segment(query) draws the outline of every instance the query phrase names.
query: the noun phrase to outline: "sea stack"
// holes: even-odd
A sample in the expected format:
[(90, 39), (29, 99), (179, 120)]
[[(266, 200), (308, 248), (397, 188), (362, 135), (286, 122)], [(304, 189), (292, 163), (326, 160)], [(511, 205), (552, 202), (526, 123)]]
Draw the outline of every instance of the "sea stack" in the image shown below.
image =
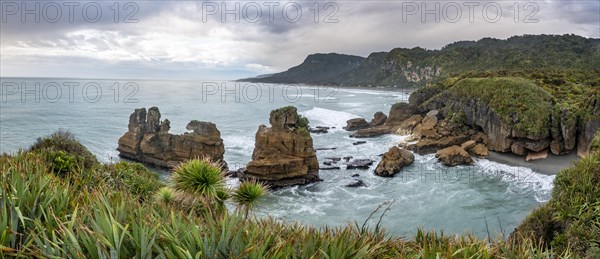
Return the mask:
[(223, 164), (225, 170), (227, 167), (223, 159), (224, 149), (223, 141), (220, 136), (220, 133), (215, 124), (208, 122), (194, 120), (189, 123), (186, 128), (188, 132), (178, 135), (169, 134), (170, 126), (169, 120), (160, 121), (161, 115), (158, 107), (151, 107), (147, 113), (145, 108), (137, 109), (130, 115), (128, 130), (119, 140), (117, 149), (120, 153), (120, 157), (140, 162), (161, 168), (170, 169), (176, 166), (181, 162), (194, 158), (207, 158)]
[(270, 120), (271, 127), (260, 125), (256, 134), (255, 141), (255, 146), (252, 157), (252, 161), (248, 164), (241, 177), (241, 181), (250, 180), (256, 180), (266, 183), (272, 188), (306, 184), (320, 180), (318, 175), (319, 167), (312, 139), (308, 130), (308, 123), (307, 119), (298, 115), (296, 107), (288, 106), (270, 112)]

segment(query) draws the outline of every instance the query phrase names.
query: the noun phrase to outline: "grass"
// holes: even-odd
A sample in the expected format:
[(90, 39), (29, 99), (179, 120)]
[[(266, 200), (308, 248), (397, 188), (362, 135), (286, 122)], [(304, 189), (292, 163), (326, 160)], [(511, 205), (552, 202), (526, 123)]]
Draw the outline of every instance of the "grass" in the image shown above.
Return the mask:
[[(131, 178), (134, 171), (144, 175), (146, 171), (138, 170), (140, 165), (123, 162), (116, 165), (102, 165), (90, 168), (75, 167), (72, 172), (62, 175), (56, 174), (43, 151), (0, 155), (0, 257), (85, 258), (339, 258), (545, 258), (594, 255), (598, 238), (598, 172), (600, 157), (596, 154), (584, 159), (573, 168), (562, 172), (556, 179), (556, 190), (549, 204), (552, 217), (544, 210), (532, 216), (542, 223), (550, 221), (561, 227), (555, 229), (548, 247), (539, 242), (540, 235), (517, 235), (509, 242), (499, 239), (489, 240), (479, 239), (471, 235), (446, 235), (442, 232), (417, 230), (415, 236), (407, 239), (388, 235), (382, 228), (371, 229), (350, 223), (343, 227), (329, 227), (317, 228), (266, 218), (246, 217), (242, 210), (215, 212), (219, 209), (191, 211), (181, 204), (181, 192), (201, 198), (214, 194), (220, 201), (231, 196), (233, 201), (252, 209), (259, 205), (258, 200), (262, 196), (264, 187), (253, 183), (243, 183), (237, 191), (217, 187), (214, 192), (195, 184), (173, 182), (168, 187), (158, 184), (139, 192), (139, 183)], [(216, 172), (207, 161), (195, 160), (181, 166), (191, 175), (203, 174), (192, 170), (202, 170), (207, 174)], [(224, 206), (223, 203), (211, 203), (210, 206)]]
[(575, 166), (562, 171), (557, 176), (554, 182), (554, 188), (551, 200), (546, 204), (529, 215), (527, 219), (517, 228), (515, 235), (533, 237), (545, 248), (551, 248), (559, 252), (568, 251), (579, 257), (590, 258), (600, 258), (600, 152), (596, 151), (577, 162)]

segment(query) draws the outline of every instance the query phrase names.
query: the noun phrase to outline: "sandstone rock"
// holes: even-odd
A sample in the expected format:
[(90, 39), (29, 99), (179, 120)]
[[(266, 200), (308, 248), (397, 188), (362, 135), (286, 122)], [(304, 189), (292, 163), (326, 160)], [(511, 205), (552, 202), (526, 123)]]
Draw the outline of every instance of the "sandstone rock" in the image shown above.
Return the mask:
[(374, 118), (370, 121), (369, 125), (372, 127), (383, 125), (387, 119), (387, 115), (386, 115), (382, 112), (377, 112), (374, 114)]
[(473, 140), (478, 143), (483, 143), (484, 145), (488, 145), (488, 138), (486, 134), (482, 132), (479, 132), (471, 136), (471, 140)]
[(399, 135), (407, 135), (412, 133), (415, 126), (422, 122), (422, 116), (418, 115), (414, 115), (409, 118), (401, 122), (397, 128), (397, 129), (395, 133)]
[(363, 118), (355, 118), (347, 121), (347, 126), (343, 128), (347, 131), (353, 131), (370, 127), (370, 124)]
[(477, 144), (476, 141), (472, 140), (470, 140), (465, 142), (461, 145), (461, 146), (463, 149), (468, 150), (472, 148)]
[(422, 121), (421, 126), (422, 124), (422, 129), (433, 129), (436, 125), (438, 121), (437, 117), (433, 116), (426, 116)]
[(547, 158), (548, 154), (548, 149), (543, 150), (538, 152), (529, 152), (527, 155), (525, 160), (528, 161), (536, 160), (541, 159)]
[(477, 157), (484, 158), (489, 156), (489, 152), (487, 147), (486, 146), (486, 145), (480, 143), (480, 144), (475, 145), (475, 146), (468, 150), (470, 154), (471, 154)]
[(387, 177), (393, 176), (401, 170), (402, 168), (411, 164), (414, 162), (414, 155), (409, 151), (394, 146), (387, 151), (383, 156), (382, 159), (375, 169), (375, 175)]
[(169, 134), (170, 124), (169, 120), (160, 121), (161, 115), (158, 107), (151, 107), (147, 113), (145, 108), (137, 109), (131, 114), (128, 127), (128, 131), (118, 141), (118, 150), (121, 157), (162, 168), (171, 169), (181, 162), (193, 158), (202, 157), (206, 157), (223, 165), (224, 169), (228, 168), (223, 160), (224, 148), (223, 141), (220, 137), (220, 133), (213, 123), (193, 120), (187, 125), (187, 129), (192, 132), (179, 135)]
[(408, 145), (408, 149), (422, 155), (424, 154), (433, 153), (440, 149), (441, 149), (455, 145), (460, 145), (469, 139), (469, 137), (465, 135), (460, 135), (454, 136), (443, 137), (439, 139), (421, 139), (416, 143)]
[(350, 135), (350, 137), (361, 138), (366, 138), (379, 136), (383, 135), (388, 134), (390, 133), (390, 129), (388, 126), (382, 125), (380, 126), (362, 129), (360, 129)]
[(437, 133), (438, 132), (434, 129), (422, 129), (418, 132), (420, 132), (420, 137), (424, 138), (433, 139), (437, 139), (441, 137), (441, 135)]
[(511, 146), (511, 152), (518, 155), (526, 155), (527, 151), (525, 148), (525, 146), (524, 142), (520, 141), (515, 141)]
[(454, 166), (466, 164), (470, 165), (474, 163), (474, 162), (467, 152), (459, 146), (456, 145), (437, 151), (435, 157), (439, 159), (444, 165), (449, 166)]
[(251, 160), (243, 174), (242, 180), (256, 180), (267, 183), (270, 187), (275, 188), (293, 185), (305, 184), (321, 180), (318, 175), (319, 167), (311, 136), (307, 132), (306, 128), (302, 128), (298, 123), (299, 116), (295, 107), (289, 106), (272, 111), (269, 119), (272, 127), (268, 127), (264, 125), (260, 125), (255, 138), (255, 146)]
[(407, 103), (397, 103), (393, 105), (392, 106), (390, 110), (389, 115), (385, 123), (385, 125), (392, 126), (400, 124), (402, 122), (415, 114), (415, 108)]

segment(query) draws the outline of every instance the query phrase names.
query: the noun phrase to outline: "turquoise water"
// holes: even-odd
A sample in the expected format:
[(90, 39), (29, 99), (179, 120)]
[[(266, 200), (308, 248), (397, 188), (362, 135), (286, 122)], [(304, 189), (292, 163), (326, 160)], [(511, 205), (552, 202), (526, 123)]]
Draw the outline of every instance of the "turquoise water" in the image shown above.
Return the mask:
[[(500, 233), (500, 226), (509, 233), (534, 208), (549, 199), (553, 177), (536, 173), (528, 168), (504, 165), (478, 158), (474, 166), (461, 166), (449, 169), (439, 164), (433, 155), (415, 155), (415, 163), (393, 178), (382, 178), (372, 175), (380, 155), (393, 145), (403, 140), (403, 136), (389, 135), (365, 140), (368, 144), (353, 146), (354, 139), (342, 129), (348, 119), (361, 116), (370, 120), (376, 111), (388, 112), (392, 104), (407, 100), (409, 93), (398, 91), (324, 88), (313, 86), (294, 86), (254, 84), (227, 82), (114, 80), (1, 78), (2, 87), (0, 103), (0, 152), (13, 152), (31, 145), (37, 137), (49, 134), (59, 129), (71, 130), (102, 162), (118, 161), (117, 140), (127, 129), (129, 116), (135, 108), (159, 106), (163, 119), (171, 120), (171, 133), (183, 133), (188, 122), (194, 119), (214, 122), (220, 131), (225, 145), (225, 159), (234, 170), (250, 161), (254, 145), (254, 136), (260, 124), (268, 124), (269, 111), (287, 105), (293, 105), (310, 120), (312, 126), (337, 127), (326, 134), (313, 136), (315, 148), (337, 148), (316, 153), (321, 163), (328, 157), (370, 158), (377, 161), (369, 170), (320, 171), (320, 176), (325, 181), (305, 186), (288, 188), (272, 192), (255, 212), (259, 215), (318, 226), (327, 225), (341, 225), (357, 221), (360, 225), (378, 205), (387, 201), (395, 201), (381, 224), (394, 235), (410, 236), (418, 227), (442, 229), (447, 233), (472, 232), (482, 237), (487, 236), (488, 229), (492, 235)], [(349, 188), (343, 186), (353, 181), (352, 174), (357, 174), (368, 186), (364, 188)], [(234, 186), (238, 180), (232, 179), (227, 182)], [(165, 179), (169, 172), (160, 172)], [(489, 222), (487, 230), (484, 218)]]

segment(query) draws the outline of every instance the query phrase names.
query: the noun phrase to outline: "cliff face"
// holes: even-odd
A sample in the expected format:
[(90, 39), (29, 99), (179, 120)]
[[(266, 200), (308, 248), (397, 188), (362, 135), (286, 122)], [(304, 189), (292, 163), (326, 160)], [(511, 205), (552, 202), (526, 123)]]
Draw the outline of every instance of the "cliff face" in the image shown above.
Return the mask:
[(294, 185), (305, 184), (319, 180), (318, 172), (319, 166), (311, 137), (305, 127), (301, 122), (302, 120), (297, 113), (296, 107), (285, 107), (280, 109), (272, 111), (269, 119), (271, 126), (270, 128), (264, 125), (259, 126), (255, 140), (255, 146), (252, 157), (252, 161), (248, 164), (241, 177), (244, 180), (256, 180), (265, 182), (273, 188)]
[[(581, 156), (585, 156), (597, 131), (600, 130), (600, 110), (597, 99), (592, 98), (588, 107), (582, 109), (579, 113), (571, 109), (562, 107), (554, 102), (548, 93), (526, 80), (515, 78), (482, 78), (477, 79), (464, 79), (447, 88), (439, 87), (428, 87), (420, 89), (411, 95), (410, 104), (403, 104), (403, 111), (413, 111), (420, 114), (432, 110), (439, 110), (442, 117), (462, 123), (483, 131), (487, 136), (489, 149), (500, 152), (510, 152), (520, 155), (547, 150), (556, 155), (568, 153), (574, 150), (577, 144), (577, 153)], [(402, 116), (390, 116), (390, 118), (401, 117), (408, 117), (393, 107), (389, 114), (401, 114)]]
[(186, 129), (191, 132), (180, 135), (169, 134), (170, 126), (169, 120), (160, 121), (161, 115), (158, 107), (151, 107), (147, 113), (145, 108), (137, 109), (131, 114), (129, 122), (128, 130), (119, 140), (117, 149), (120, 153), (119, 155), (124, 158), (152, 165), (157, 167), (169, 169), (175, 167), (178, 163), (192, 158), (207, 157), (215, 161), (220, 162), (227, 168), (223, 159), (224, 147), (219, 131), (214, 123), (193, 120), (187, 125)]

